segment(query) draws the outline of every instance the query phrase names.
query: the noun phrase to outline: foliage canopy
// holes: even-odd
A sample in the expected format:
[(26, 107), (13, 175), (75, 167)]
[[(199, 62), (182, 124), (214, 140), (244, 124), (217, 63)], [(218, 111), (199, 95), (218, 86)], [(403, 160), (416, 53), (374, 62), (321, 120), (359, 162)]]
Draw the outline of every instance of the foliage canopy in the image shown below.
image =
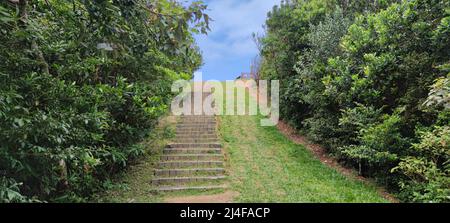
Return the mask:
[(169, 0), (72, 0), (68, 1), (46, 0), (12, 0), (0, 2), (0, 142), (0, 202), (37, 201), (85, 201), (91, 194), (105, 186), (109, 178), (146, 151), (138, 144), (154, 127), (159, 117), (165, 113), (171, 98), (170, 83), (179, 78), (190, 79), (192, 74), (202, 63), (201, 54), (193, 39), (192, 33), (206, 33), (209, 28), (209, 17), (204, 12), (206, 7), (200, 0), (188, 6)]
[(285, 1), (270, 12), (266, 23), (267, 33), (261, 40), (262, 68), (262, 78), (281, 80), (281, 117), (314, 140), (320, 142), (347, 164), (357, 167), (362, 175), (375, 177), (398, 193), (401, 200), (419, 202), (446, 202), (450, 201), (448, 127), (450, 123), (448, 101), (449, 92), (450, 30), (450, 2), (441, 0), (408, 0), (398, 1), (390, 0), (358, 1), (316, 0), (300, 1)]

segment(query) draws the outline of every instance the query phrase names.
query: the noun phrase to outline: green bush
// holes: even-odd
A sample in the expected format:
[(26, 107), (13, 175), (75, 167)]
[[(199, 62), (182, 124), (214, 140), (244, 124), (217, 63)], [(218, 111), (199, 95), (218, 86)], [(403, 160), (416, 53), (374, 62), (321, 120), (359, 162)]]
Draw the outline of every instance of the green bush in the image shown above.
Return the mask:
[(340, 150), (343, 156), (352, 160), (357, 160), (360, 174), (363, 174), (363, 166), (370, 171), (375, 171), (380, 174), (384, 174), (393, 168), (398, 158), (398, 154), (405, 148), (406, 143), (400, 134), (398, 125), (401, 121), (399, 115), (393, 115), (391, 116), (385, 115), (380, 123), (375, 122), (361, 128), (359, 131), (358, 137), (359, 145), (343, 146)]
[[(342, 161), (357, 168), (362, 175), (373, 176), (406, 201), (425, 202), (445, 202), (448, 195), (448, 173), (443, 163), (448, 163), (448, 157), (441, 157), (439, 163), (432, 162), (425, 154), (419, 153), (415, 145), (424, 140), (417, 130), (430, 131), (450, 124), (448, 75), (449, 71), (450, 49), (450, 2), (441, 0), (365, 1), (356, 2), (311, 0), (305, 1), (284, 2), (268, 15), (266, 36), (261, 38), (262, 48), (261, 78), (280, 81), (280, 116), (314, 141), (319, 142)], [(428, 169), (434, 180), (417, 182), (399, 167), (411, 161), (414, 156), (417, 168)], [(441, 135), (434, 131), (436, 137)]]
[(192, 36), (193, 32), (207, 32), (209, 17), (202, 12), (207, 8), (198, 1), (185, 8), (179, 2), (162, 0), (149, 2), (141, 0), (93, 1), (33, 1), (21, 0), (17, 2), (3, 1), (0, 5), (0, 112), (0, 202), (34, 202), (39, 201), (62, 202), (86, 202), (94, 192), (101, 191), (112, 176), (125, 168), (147, 150), (138, 144), (154, 129), (161, 116), (166, 112), (172, 97), (170, 89), (172, 81), (180, 78), (189, 79), (194, 70), (201, 65), (201, 56)]
[(21, 185), (13, 180), (14, 179), (9, 179), (1, 176), (0, 181), (0, 202), (3, 203), (12, 203), (27, 202), (27, 199), (21, 194), (20, 193), (20, 188), (19, 188)]
[(417, 144), (413, 144), (413, 148), (416, 152), (415, 156), (404, 157), (397, 167), (393, 169), (393, 172), (400, 172), (407, 177), (407, 178), (400, 183), (402, 190), (403, 188), (402, 194), (406, 199), (416, 202), (450, 202), (450, 126), (439, 127), (439, 125), (432, 130), (426, 131), (421, 131), (417, 134), (421, 141)]

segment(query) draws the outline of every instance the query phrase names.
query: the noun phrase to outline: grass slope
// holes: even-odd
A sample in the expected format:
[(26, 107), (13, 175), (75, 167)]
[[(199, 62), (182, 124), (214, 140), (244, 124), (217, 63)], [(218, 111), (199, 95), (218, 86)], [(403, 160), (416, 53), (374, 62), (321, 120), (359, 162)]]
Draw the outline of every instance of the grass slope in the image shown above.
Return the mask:
[(345, 177), (336, 171), (326, 166), (316, 159), (312, 155), (307, 149), (300, 145), (296, 145), (283, 135), (274, 127), (260, 127), (258, 116), (220, 116), (220, 133), (225, 148), (228, 154), (228, 164), (231, 188), (241, 194), (236, 198), (236, 202), (388, 202), (377, 193), (375, 188), (362, 182)]

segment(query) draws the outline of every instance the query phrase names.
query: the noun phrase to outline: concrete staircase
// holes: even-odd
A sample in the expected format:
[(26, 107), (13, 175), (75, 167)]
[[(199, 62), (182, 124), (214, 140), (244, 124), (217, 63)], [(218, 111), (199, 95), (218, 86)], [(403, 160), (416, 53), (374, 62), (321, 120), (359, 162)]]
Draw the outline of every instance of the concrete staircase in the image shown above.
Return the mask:
[(224, 157), (222, 151), (222, 147), (218, 139), (216, 131), (216, 116), (210, 116), (202, 115), (200, 116), (181, 116), (176, 128), (176, 136), (174, 141), (166, 146), (160, 159), (160, 161), (155, 172), (155, 176), (152, 183), (156, 191), (161, 192), (166, 192), (192, 190), (205, 190), (226, 189), (225, 180)]

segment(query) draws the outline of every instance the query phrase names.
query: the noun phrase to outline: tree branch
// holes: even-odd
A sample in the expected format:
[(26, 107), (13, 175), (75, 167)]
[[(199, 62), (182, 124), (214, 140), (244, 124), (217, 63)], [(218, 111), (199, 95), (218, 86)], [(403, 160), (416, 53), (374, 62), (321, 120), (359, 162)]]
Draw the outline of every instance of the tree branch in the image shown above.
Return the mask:
[[(31, 44), (31, 49), (36, 53), (37, 59), (41, 65), (42, 72), (46, 73), (44, 74), (49, 74), (49, 66), (45, 58), (36, 41), (37, 40), (32, 39)], [(24, 27), (26, 27), (28, 23), (28, 10), (27, 12), (28, 5), (28, 1), (26, 0), (18, 0), (19, 8), (19, 13)]]

